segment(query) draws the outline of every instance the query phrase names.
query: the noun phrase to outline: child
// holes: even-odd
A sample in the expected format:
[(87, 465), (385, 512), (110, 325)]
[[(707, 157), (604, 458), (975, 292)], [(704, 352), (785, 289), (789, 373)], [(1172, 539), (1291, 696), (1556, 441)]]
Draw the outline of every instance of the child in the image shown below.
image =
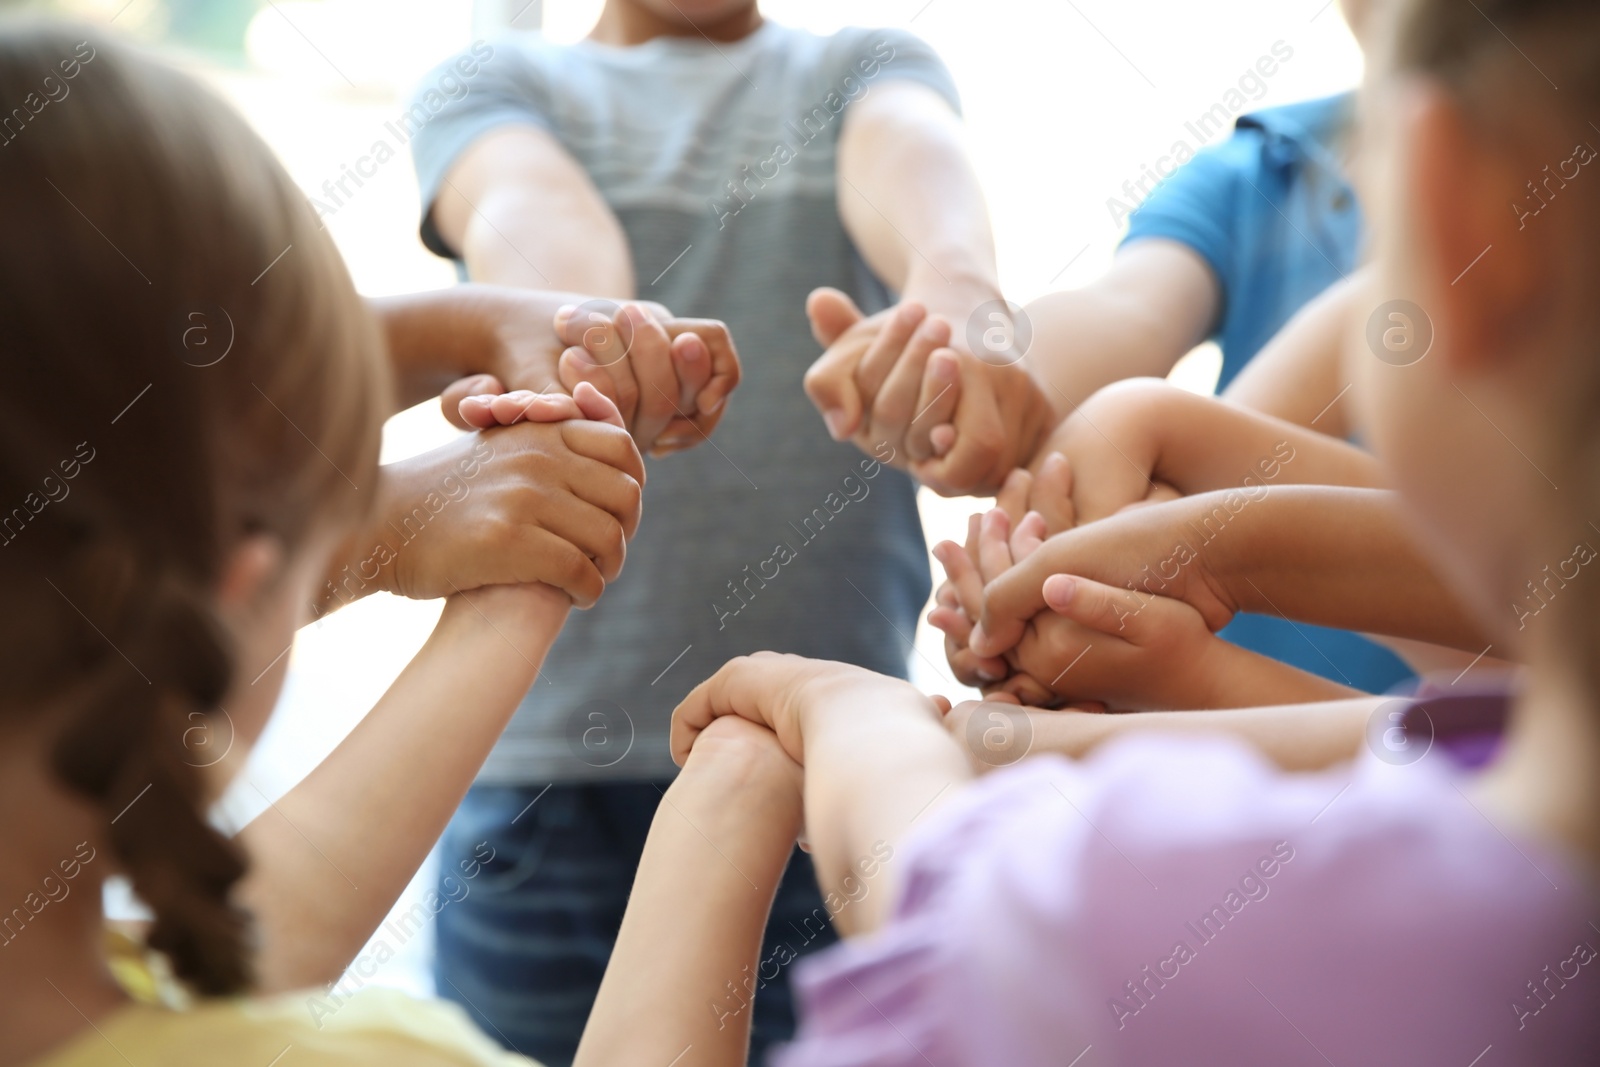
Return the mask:
[[(767, 725), (806, 772), (806, 828), (825, 889), (837, 889), (879, 841), (895, 850), (885, 876), (853, 911), (852, 940), (805, 969), (802, 1032), (784, 1065), (1148, 1063), (1590, 1063), (1600, 1032), (1596, 875), (1600, 860), (1600, 647), (1595, 578), (1583, 570), (1597, 498), (1595, 284), (1600, 278), (1600, 205), (1573, 168), (1594, 157), (1586, 119), (1600, 103), (1600, 10), (1575, 0), (1409, 1), (1399, 4), (1393, 49), (1375, 64), (1364, 103), (1375, 150), (1366, 188), (1374, 212), (1379, 291), (1424, 307), (1436, 330), (1433, 351), (1410, 367), (1383, 363), (1359, 337), (1346, 350), (1364, 425), (1419, 534), (1484, 626), (1528, 663), (1525, 688), (1498, 696), (1496, 717), (1473, 723), (1462, 710), (1483, 700), (1442, 698), (1426, 705), (1439, 741), (1394, 762), (1372, 758), (1317, 776), (1278, 773), (1234, 742), (1129, 738), (1081, 765), (1043, 756), (966, 786), (970, 772), (931, 702), (901, 683), (835, 665), (766, 656), (733, 662), (687, 700), (676, 718), (675, 752), (690, 751), (699, 727), (730, 713)], [(1526, 226), (1505, 199), (1541, 168), (1568, 161), (1557, 196)], [(1523, 629), (1509, 607), (1547, 564), (1563, 581)], [(1416, 707), (1399, 724), (1415, 740), (1427, 724)], [(1499, 742), (1493, 719), (1510, 714)]]
[[(52, 111), (0, 151), (0, 196), (15, 216), (0, 262), (8, 350), (0, 364), (0, 492), (9, 505), (0, 552), (0, 658), (7, 681), (0, 709), (0, 1034), (0, 1065), (263, 1063), (422, 1065), (512, 1062), (450, 1008), (365, 992), (318, 1021), (304, 998), (240, 999), (233, 995), (309, 981), (301, 945), (343, 944), (346, 964), (415, 871), (529, 684), (572, 603), (549, 585), (500, 586), (451, 597), (430, 640), (377, 706), (321, 766), (230, 842), (209, 824), (206, 812), (243, 765), (285, 682), (285, 653), (339, 542), (373, 505), (381, 422), (389, 400), (381, 335), (301, 193), (246, 125), (191, 80), (89, 33), (9, 23), (0, 33), (0, 99), (21, 101), (71, 80), (72, 106)], [(551, 499), (568, 508), (611, 508), (632, 529), (643, 464), (613, 405), (585, 385), (575, 395), (523, 405), (543, 425), (520, 428), (544, 453)], [(120, 873), (152, 912), (148, 949), (107, 946), (100, 890)], [(238, 331), (224, 358), (196, 362), (182, 341), (193, 309), (225, 309)], [(289, 245), (295, 257), (261, 273)], [(220, 759), (208, 741), (229, 740)]]

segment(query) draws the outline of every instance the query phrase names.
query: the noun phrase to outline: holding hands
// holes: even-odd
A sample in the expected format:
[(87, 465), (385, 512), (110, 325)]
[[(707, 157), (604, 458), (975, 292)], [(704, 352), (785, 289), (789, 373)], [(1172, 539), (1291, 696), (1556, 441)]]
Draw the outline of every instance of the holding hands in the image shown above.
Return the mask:
[(815, 338), (826, 350), (805, 375), (805, 390), (824, 417), (834, 440), (851, 440), (871, 454), (884, 441), (894, 447), (895, 465), (908, 470), (943, 496), (996, 492), (1010, 470), (1026, 462), (1055, 419), (1038, 385), (1021, 365), (988, 363), (957, 345), (950, 323), (911, 300), (866, 318), (843, 292), (818, 288), (806, 304)]
[(545, 392), (557, 385), (570, 393), (579, 382), (587, 382), (612, 401), (641, 449), (660, 455), (694, 446), (713, 432), (742, 373), (738, 355), (726, 325), (717, 320), (674, 317), (664, 306), (648, 302), (566, 301), (550, 316), (548, 296), (536, 301), (517, 291), (487, 288), (483, 303), (492, 328), (488, 371), (458, 380), (440, 396), (446, 418), (465, 429), (491, 426), (478, 407), (461, 407), (465, 398), (519, 392)]

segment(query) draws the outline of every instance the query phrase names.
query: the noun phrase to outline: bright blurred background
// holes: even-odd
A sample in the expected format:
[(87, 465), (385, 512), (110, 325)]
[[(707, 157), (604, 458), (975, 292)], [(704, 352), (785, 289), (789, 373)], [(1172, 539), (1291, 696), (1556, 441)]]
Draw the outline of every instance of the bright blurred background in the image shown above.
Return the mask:
[[(1086, 283), (1106, 268), (1121, 233), (1108, 203), (1179, 139), (1197, 144), (1184, 125), (1214, 105), (1279, 41), (1294, 51), (1247, 109), (1327, 95), (1357, 83), (1362, 59), (1332, 0), (1143, 0), (764, 0), (767, 17), (827, 34), (847, 24), (907, 27), (942, 54), (962, 91), (972, 153), (988, 194), (1005, 291), (1016, 302)], [(479, 38), (538, 29), (561, 43), (582, 39), (599, 14), (599, 0), (58, 0), (40, 6), (99, 23), (156, 45), (222, 92), (248, 117), (309, 195), (369, 149), (412, 87), (433, 64)], [(377, 594), (305, 630), (294, 645), (281, 712), (252, 759), (245, 781), (224, 805), (224, 820), (238, 826), (288, 789), (345, 736), (422, 644), (440, 607)], [(455, 280), (450, 265), (426, 252), (417, 238), (418, 192), (409, 161), (404, 155), (386, 164), (326, 221), (363, 293), (380, 295), (447, 286)], [(385, 459), (401, 458), (432, 447), (454, 433), (430, 403), (397, 416), (386, 429)], [(363, 982), (430, 992), (431, 928), (402, 945), (388, 943), (396, 957)], [(923, 516), (929, 542), (964, 536), (966, 516), (987, 502), (942, 500), (923, 491)], [(962, 691), (946, 673), (939, 635), (922, 624), (912, 676), (926, 688), (957, 697)], [(1207, 345), (1187, 358), (1173, 376), (1188, 388), (1209, 392), (1217, 374), (1217, 355)], [(398, 907), (405, 909), (434, 876), (425, 868)]]

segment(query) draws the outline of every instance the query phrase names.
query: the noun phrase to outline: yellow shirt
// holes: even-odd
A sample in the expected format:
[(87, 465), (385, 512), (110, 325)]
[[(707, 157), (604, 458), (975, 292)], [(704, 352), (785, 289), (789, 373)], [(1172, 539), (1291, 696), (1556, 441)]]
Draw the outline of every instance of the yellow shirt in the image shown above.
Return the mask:
[(113, 934), (111, 960), (114, 973), (135, 1003), (104, 1019), (34, 1067), (214, 1067), (219, 1064), (245, 1064), (264, 1067), (538, 1067), (531, 1060), (505, 1051), (485, 1036), (455, 1003), (418, 1000), (394, 990), (375, 988), (340, 996), (315, 990), (281, 996), (208, 1000), (183, 1007), (186, 998), (137, 944)]

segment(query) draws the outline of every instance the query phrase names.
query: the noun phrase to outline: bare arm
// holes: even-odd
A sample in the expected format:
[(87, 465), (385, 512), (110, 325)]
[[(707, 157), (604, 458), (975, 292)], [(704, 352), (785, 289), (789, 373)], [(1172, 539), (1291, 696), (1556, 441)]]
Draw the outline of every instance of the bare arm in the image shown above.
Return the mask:
[(973, 633), (973, 649), (983, 655), (997, 654), (1020, 638), (1023, 624), (1046, 607), (1042, 586), (1051, 573), (1071, 573), (1120, 587), (1134, 581), (1139, 592), (1178, 598), (1194, 606), (1214, 629), (1221, 629), (1237, 610), (1254, 611), (1332, 627), (1411, 638), (1476, 652), (1488, 642), (1471, 614), (1436, 574), (1425, 552), (1417, 545), (1391, 491), (1314, 485), (1278, 485), (1241, 507), (1232, 490), (1206, 493), (1132, 510), (1052, 536), (1034, 553), (985, 587), (981, 627)]
[[(907, 683), (852, 666), (769, 652), (733, 660), (688, 695), (674, 714), (671, 743), (674, 758), (682, 764), (713, 720), (734, 715), (770, 728), (791, 758), (805, 766), (805, 826), (821, 890), (853, 901), (834, 916), (835, 926), (847, 937), (876, 929), (888, 916), (898, 876), (892, 855), (914, 822), (954, 794), (973, 776), (967, 760), (943, 726), (940, 706)], [(863, 894), (860, 879), (869, 871), (888, 876)]]
[(1315, 484), (1376, 487), (1382, 484), (1382, 470), (1373, 456), (1335, 437), (1210, 397), (1198, 396), (1156, 379), (1133, 379), (1108, 386), (1084, 403), (1061, 424), (1034, 459), (1038, 464), (1052, 452), (1062, 452), (1072, 469), (1072, 503), (1079, 522), (1092, 522), (1145, 499), (1154, 483), (1161, 483), (1184, 495), (1224, 488), (1258, 495), (1274, 484)]
[(634, 296), (634, 273), (627, 241), (619, 222), (582, 168), (550, 134), (528, 124), (494, 129), (470, 145), (451, 168), (431, 212), (444, 241), (462, 257), (472, 279), (533, 289), (565, 290), (623, 301)]
[[(816, 293), (808, 306), (816, 335), (827, 351), (806, 376), (806, 389), (837, 439), (853, 438), (869, 451), (885, 440), (895, 448), (896, 464), (911, 468), (938, 491), (952, 494), (996, 488), (1008, 470), (1031, 451), (1054, 418), (1037, 384), (1014, 360), (981, 360), (969, 349), (969, 323), (983, 306), (1000, 300), (992, 232), (979, 183), (963, 145), (959, 119), (937, 92), (913, 82), (888, 82), (851, 105), (845, 117), (838, 151), (838, 202), (842, 224), (873, 271), (906, 299), (898, 310), (865, 321), (843, 293)], [(933, 445), (933, 429), (954, 423), (954, 430), (941, 446)]]
[(1164, 377), (1184, 354), (1203, 341), (1220, 311), (1220, 288), (1204, 259), (1183, 243), (1153, 238), (1134, 242), (1119, 250), (1107, 274), (1084, 288), (1047, 294), (1025, 306), (1033, 337), (1026, 361), (1036, 377), (1048, 385), (1046, 392), (1058, 413), (1064, 416), (1105, 385), (1128, 377)]
[(1299, 311), (1267, 345), (1248, 363), (1223, 394), (1227, 400), (1298, 425), (1312, 428), (1334, 437), (1347, 438), (1352, 431), (1347, 394), (1348, 383), (1341, 375), (1341, 352), (1366, 287), (1365, 271), (1338, 282)]
[(578, 1067), (678, 1063), (700, 1067), (742, 1067), (747, 1057), (752, 1001), (760, 985), (788, 960), (759, 958), (768, 912), (801, 825), (801, 772), (767, 729), (733, 718), (708, 730), (658, 807), (636, 876), (633, 891), (575, 1062)]
[(1184, 733), (1233, 736), (1246, 740), (1286, 771), (1316, 770), (1350, 759), (1360, 751), (1369, 718), (1385, 699), (1376, 697), (1311, 703), (1218, 710), (1141, 712), (1133, 715), (1040, 710), (1003, 703), (970, 702), (957, 706), (946, 718), (951, 735), (966, 748), (977, 771), (1009, 765), (1027, 754), (1052, 752), (1080, 759), (1105, 742), (1136, 732)]
[(359, 725), (311, 774), (244, 828), (238, 837), (253, 861), (239, 898), (256, 916), (261, 942), (257, 959), (262, 992), (286, 991), (335, 981), (377, 927), (438, 838), (511, 715), (528, 690), (571, 605), (564, 593), (540, 587), (498, 587), (452, 598), (428, 642)]

